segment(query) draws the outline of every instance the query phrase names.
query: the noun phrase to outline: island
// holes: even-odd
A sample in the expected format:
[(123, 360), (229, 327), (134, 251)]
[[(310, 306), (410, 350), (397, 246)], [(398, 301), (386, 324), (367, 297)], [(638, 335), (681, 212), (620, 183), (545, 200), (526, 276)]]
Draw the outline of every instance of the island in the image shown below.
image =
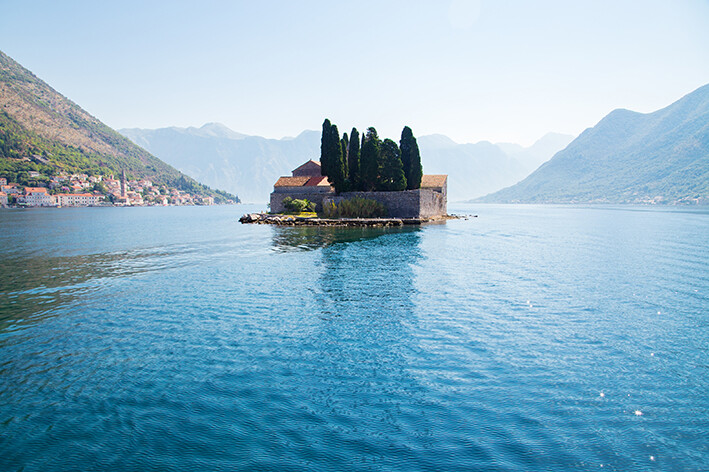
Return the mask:
[(320, 161), (310, 160), (293, 170), (290, 176), (281, 176), (275, 183), (270, 198), (270, 213), (258, 213), (245, 215), (239, 220), (244, 223), (291, 225), (388, 226), (441, 221), (447, 219), (447, 175), (423, 175), (418, 144), (410, 128), (405, 126), (399, 144), (390, 139), (380, 140), (374, 127), (370, 127), (360, 140), (358, 131), (354, 127), (349, 137), (346, 133), (340, 138), (337, 128), (326, 119), (323, 125)]

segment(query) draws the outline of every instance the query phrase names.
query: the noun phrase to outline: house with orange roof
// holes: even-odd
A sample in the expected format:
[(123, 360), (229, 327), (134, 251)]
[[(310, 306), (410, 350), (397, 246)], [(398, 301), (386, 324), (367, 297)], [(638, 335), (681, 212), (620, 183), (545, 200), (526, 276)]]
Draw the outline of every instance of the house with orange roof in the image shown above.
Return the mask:
[(55, 206), (55, 200), (52, 196), (48, 194), (47, 189), (43, 187), (25, 187), (24, 193), (18, 196), (18, 203), (30, 206)]
[(4, 185), (0, 185), (0, 191), (4, 192), (9, 195), (12, 194), (16, 194), (16, 195), (21, 193), (19, 185), (15, 183), (8, 183)]
[(327, 178), (321, 175), (321, 167), (319, 162), (310, 160), (292, 171), (292, 176), (283, 176), (278, 179), (274, 185), (274, 189), (270, 196), (270, 208), (272, 212), (284, 212), (283, 200), (288, 197), (295, 199), (306, 199), (316, 204), (316, 210), (321, 211), (323, 198), (328, 195), (334, 194), (334, 190)]
[(0, 191), (0, 206), (7, 206), (8, 204), (8, 195), (4, 192)]

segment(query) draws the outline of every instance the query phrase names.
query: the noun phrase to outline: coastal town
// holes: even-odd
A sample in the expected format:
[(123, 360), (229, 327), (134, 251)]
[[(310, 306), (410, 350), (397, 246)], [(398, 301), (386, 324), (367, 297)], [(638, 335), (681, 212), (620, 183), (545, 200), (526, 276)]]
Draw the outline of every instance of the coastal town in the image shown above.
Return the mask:
[[(99, 206), (157, 206), (180, 205), (215, 205), (214, 197), (197, 195), (162, 185), (157, 185), (149, 180), (126, 180), (125, 173), (118, 179), (111, 176), (60, 173), (49, 179), (48, 186), (26, 186), (7, 181), (7, 178), (0, 176), (0, 207), (56, 207)], [(39, 173), (31, 171), (29, 177), (34, 178), (40, 177)]]

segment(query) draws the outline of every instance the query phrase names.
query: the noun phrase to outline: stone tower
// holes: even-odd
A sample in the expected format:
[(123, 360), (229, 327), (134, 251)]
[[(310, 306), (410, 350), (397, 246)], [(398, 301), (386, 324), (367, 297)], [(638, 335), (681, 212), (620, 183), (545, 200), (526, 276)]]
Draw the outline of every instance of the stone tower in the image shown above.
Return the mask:
[(121, 186), (121, 196), (122, 198), (126, 198), (126, 175), (125, 170), (122, 171)]

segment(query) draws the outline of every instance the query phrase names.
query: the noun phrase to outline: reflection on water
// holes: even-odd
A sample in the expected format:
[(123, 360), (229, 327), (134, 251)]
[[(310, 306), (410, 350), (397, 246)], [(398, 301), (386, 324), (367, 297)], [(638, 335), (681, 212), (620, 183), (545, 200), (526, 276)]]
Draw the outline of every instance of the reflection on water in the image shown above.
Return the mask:
[(272, 226), (272, 242), (274, 251), (280, 252), (313, 250), (329, 246), (334, 244), (361, 241), (378, 237), (389, 234), (406, 233), (419, 231), (419, 227), (408, 226), (391, 228), (387, 227), (316, 227), (296, 226), (292, 227)]
[[(405, 447), (395, 439), (401, 430), (423, 439), (430, 434), (432, 423), (426, 419), (426, 399), (421, 395), (423, 390), (411, 373), (410, 364), (417, 354), (418, 342), (411, 329), (416, 323), (416, 269), (422, 256), (420, 247), (422, 231), (417, 227), (400, 230), (348, 228), (274, 228), (274, 244), (280, 250), (321, 248), (314, 257), (313, 280), (309, 283), (312, 293), (308, 314), (318, 318), (307, 335), (293, 348), (301, 366), (313, 366), (298, 370), (298, 382), (287, 381), (293, 405), (318, 422), (318, 427), (307, 429), (310, 454), (328, 455), (335, 443), (343, 458), (354, 458), (366, 451), (372, 456), (372, 464), (379, 463), (394, 448)], [(275, 428), (300, 430), (298, 423), (282, 423)], [(296, 461), (302, 460), (291, 450), (283, 450), (281, 454)]]
[(160, 270), (178, 263), (176, 256), (185, 257), (185, 248), (176, 248), (139, 249), (121, 252), (68, 256), (57, 256), (27, 255), (20, 257), (14, 255), (0, 254), (0, 331), (12, 325), (26, 321), (35, 321), (74, 304), (82, 296), (106, 286), (112, 278), (135, 276), (146, 272)]

